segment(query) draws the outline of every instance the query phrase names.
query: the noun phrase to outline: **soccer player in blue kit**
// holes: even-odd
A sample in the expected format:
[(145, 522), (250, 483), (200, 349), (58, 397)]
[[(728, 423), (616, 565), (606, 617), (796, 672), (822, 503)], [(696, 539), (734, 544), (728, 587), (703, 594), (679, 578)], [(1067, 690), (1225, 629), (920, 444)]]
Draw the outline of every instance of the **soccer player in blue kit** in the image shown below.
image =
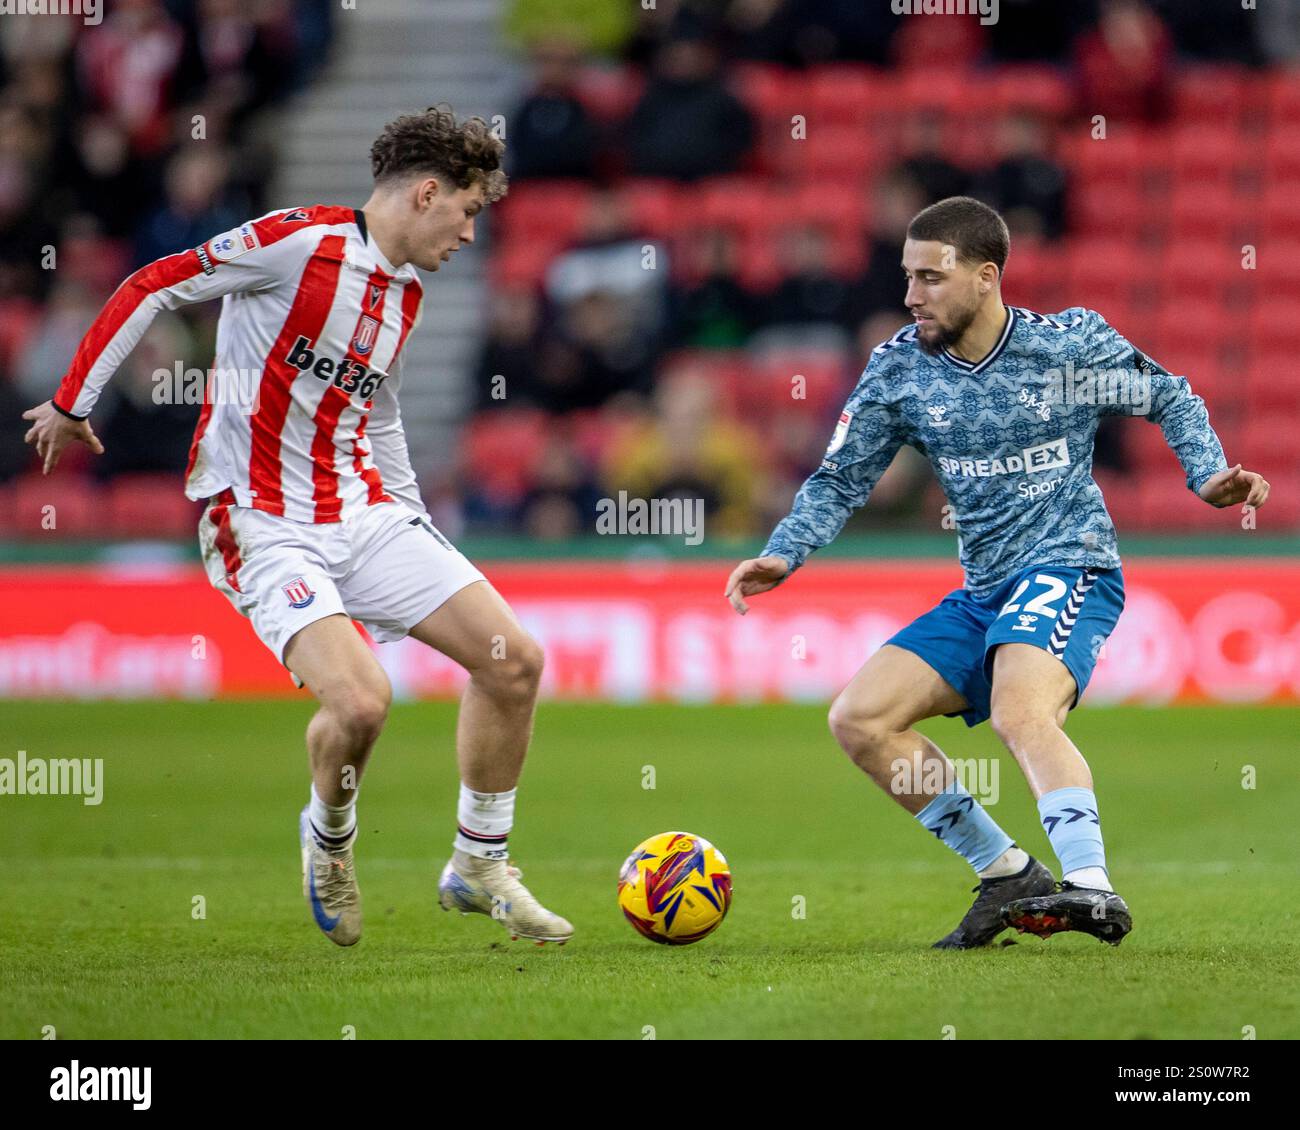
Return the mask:
[[(1187, 384), (1142, 354), (1092, 310), (1073, 307), (1051, 317), (1004, 305), (999, 289), (1010, 245), (1008, 229), (996, 211), (969, 197), (953, 197), (928, 207), (911, 220), (903, 253), (907, 306), (915, 321), (875, 348), (843, 411), (820, 468), (808, 478), (759, 557), (741, 562), (728, 578), (725, 595), (739, 613), (747, 612), (746, 598), (781, 585), (815, 550), (833, 540), (905, 443), (927, 455), (954, 511), (966, 584), (883, 644), (852, 679), (830, 708), (830, 729), (851, 759), (934, 835), (969, 862), (980, 880), (972, 909), (934, 948), (967, 949), (986, 945), (1008, 926), (1043, 936), (1076, 929), (1117, 945), (1131, 929), (1131, 912), (1110, 882), (1090, 767), (1063, 728), (1124, 605), (1124, 587), (1115, 531), (1091, 472), (1094, 437), (1102, 415), (1144, 415), (1159, 427), (1184, 468), (1188, 488), (1214, 507), (1264, 504), (1270, 487), (1261, 475), (1227, 463), (1202, 401)], [(1063, 879), (1022, 850), (963, 786), (942, 750), (912, 726), (937, 715), (960, 715), (970, 727), (987, 719), (1026, 776)], [(942, 792), (921, 785), (943, 780)]]

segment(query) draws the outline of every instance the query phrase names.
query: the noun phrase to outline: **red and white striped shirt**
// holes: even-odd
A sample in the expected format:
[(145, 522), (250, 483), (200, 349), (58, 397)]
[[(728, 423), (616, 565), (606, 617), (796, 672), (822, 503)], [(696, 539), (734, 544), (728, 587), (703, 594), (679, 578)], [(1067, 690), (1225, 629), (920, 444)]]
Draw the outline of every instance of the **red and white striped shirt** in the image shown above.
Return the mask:
[(412, 266), (394, 268), (366, 232), (363, 213), (348, 207), (322, 205), (276, 211), (205, 242), (201, 247), (163, 258), (138, 270), (120, 285), (84, 338), (54, 400), (55, 407), (76, 418), (89, 415), (104, 386), (161, 310), (223, 296), (214, 361), (186, 472), (186, 494), (193, 499), (208, 498), (229, 488), (237, 504), (305, 523), (336, 522), (378, 502), (398, 500), (425, 514), (407, 452), (397, 400), (401, 350), (421, 311), (422, 287)]

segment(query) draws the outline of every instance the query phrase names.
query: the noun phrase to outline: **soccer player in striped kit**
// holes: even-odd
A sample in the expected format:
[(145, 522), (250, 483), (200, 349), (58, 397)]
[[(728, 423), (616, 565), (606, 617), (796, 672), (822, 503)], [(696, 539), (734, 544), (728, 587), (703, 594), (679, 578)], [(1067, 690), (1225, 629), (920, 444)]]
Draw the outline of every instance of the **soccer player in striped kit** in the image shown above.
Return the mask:
[[(1144, 356), (1093, 311), (1075, 307), (1050, 317), (1003, 304), (999, 288), (1011, 245), (1005, 223), (994, 210), (971, 198), (953, 197), (924, 209), (910, 222), (903, 254), (907, 306), (915, 321), (876, 348), (847, 403), (819, 469), (808, 478), (759, 557), (737, 565), (724, 592), (738, 613), (747, 611), (745, 598), (774, 588), (838, 534), (853, 509), (863, 504), (903, 443), (927, 454), (955, 515), (966, 584), (881, 646), (838, 697), (830, 711), (830, 728), (847, 754), (931, 833), (969, 862), (980, 880), (972, 909), (935, 948), (964, 950), (989, 944), (1007, 925), (1044, 936), (1073, 928), (1117, 945), (1132, 927), (1129, 909), (1110, 883), (1091, 771), (1063, 729), (1123, 608), (1124, 588), (1114, 528), (1091, 472), (1093, 441), (1102, 415), (1140, 415), (1157, 425), (1184, 468), (1188, 488), (1213, 506), (1263, 505), (1270, 487), (1261, 475), (1227, 464), (1203, 403), (1187, 383)], [(1023, 770), (1063, 873), (1061, 881), (1014, 843), (956, 777), (953, 766), (935, 743), (912, 728), (919, 720), (959, 714), (970, 727), (987, 720)], [(930, 796), (917, 783), (942, 780), (944, 790)]]
[(475, 216), (506, 193), (501, 144), (478, 117), (460, 122), (446, 109), (433, 108), (389, 122), (370, 150), (375, 189), (363, 208), (320, 205), (281, 209), (136, 271), (120, 285), (89, 330), (53, 399), (23, 414), (47, 474), (72, 440), (103, 452), (88, 420), (103, 387), (160, 310), (222, 297), (215, 359), (190, 454), (185, 487), (189, 498), (209, 501), (199, 527), (203, 559), (211, 581), (252, 624), (261, 639), (321, 704), (306, 733), (313, 787), (298, 824), (306, 898), (319, 928), (337, 945), (353, 945), (361, 936), (361, 902), (353, 864), (357, 789), (391, 702), (390, 681), (351, 623), (357, 619), (381, 642), (410, 636), (454, 659), (469, 673), (456, 731), (461, 784), (454, 849), (438, 883), (443, 908), (490, 914), (514, 936), (563, 943), (572, 935), (571, 923), (541, 906), (509, 863), (507, 838), (513, 824), (517, 781), (531, 734), (543, 654), (490, 582), (434, 528), (417, 489), (398, 408), (402, 347), (421, 317), (422, 289), (415, 267), (433, 271), (475, 237)]

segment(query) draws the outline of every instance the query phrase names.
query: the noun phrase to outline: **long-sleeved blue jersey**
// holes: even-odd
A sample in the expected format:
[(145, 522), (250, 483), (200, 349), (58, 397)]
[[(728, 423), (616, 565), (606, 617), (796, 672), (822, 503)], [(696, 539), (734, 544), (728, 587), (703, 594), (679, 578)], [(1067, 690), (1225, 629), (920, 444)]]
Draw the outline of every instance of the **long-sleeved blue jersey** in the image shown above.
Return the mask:
[(1159, 425), (1185, 471), (1188, 488), (1195, 491), (1227, 463), (1202, 401), (1188, 384), (1142, 354), (1094, 311), (1074, 307), (1052, 317), (1009, 306), (1007, 322), (998, 344), (976, 364), (943, 352), (930, 356), (917, 345), (915, 324), (873, 349), (868, 365), (845, 406), (822, 463), (798, 491), (791, 513), (777, 526), (762, 554), (784, 557), (794, 572), (814, 550), (833, 541), (854, 509), (862, 505), (902, 444), (910, 444), (928, 457), (953, 510), (967, 589), (979, 597), (1011, 575), (1030, 566), (1051, 564), (1114, 568), (1120, 565), (1114, 526), (1091, 472), (1095, 434), (1102, 415), (1143, 415)]

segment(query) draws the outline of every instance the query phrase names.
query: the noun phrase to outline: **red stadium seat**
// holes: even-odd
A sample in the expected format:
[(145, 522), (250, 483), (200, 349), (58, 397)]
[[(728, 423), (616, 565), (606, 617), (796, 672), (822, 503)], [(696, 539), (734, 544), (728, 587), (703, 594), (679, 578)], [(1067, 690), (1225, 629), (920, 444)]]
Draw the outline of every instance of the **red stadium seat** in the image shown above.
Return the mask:
[(93, 482), (70, 475), (61, 462), (58, 474), (47, 477), (36, 471), (21, 476), (13, 488), (14, 522), (19, 537), (31, 539), (42, 538), (79, 538), (96, 537), (104, 532), (105, 524), (99, 489)]
[(1131, 304), (1135, 292), (1145, 275), (1143, 252), (1131, 242), (1109, 239), (1077, 238), (1067, 241), (1066, 248), (1067, 291), (1072, 305), (1100, 308), (1116, 303), (1126, 307)]
[(1300, 320), (1297, 316), (1295, 304), (1284, 300), (1274, 300), (1264, 296), (1250, 311), (1247, 317), (1247, 335), (1254, 351), (1300, 350)]
[(807, 80), (804, 75), (780, 67), (749, 63), (734, 67), (732, 86), (736, 94), (747, 106), (763, 128), (782, 125), (788, 130), (792, 115), (808, 113)]
[(676, 234), (683, 224), (682, 200), (678, 198), (684, 196), (690, 189), (680, 191), (676, 182), (651, 179), (634, 179), (624, 183), (621, 190), (635, 224), (640, 231), (657, 238), (666, 238)]
[(868, 222), (869, 193), (865, 184), (809, 184), (801, 186), (787, 202), (785, 206), (798, 222), (831, 226), (835, 231), (838, 239), (861, 241)]
[(1185, 358), (1195, 358), (1214, 353), (1233, 337), (1239, 325), (1231, 312), (1218, 303), (1190, 298), (1177, 304), (1160, 306), (1156, 319), (1156, 332), (1161, 342), (1161, 361), (1174, 372), (1174, 364), (1182, 365)]
[(471, 420), (464, 434), (463, 457), (467, 476), (487, 493), (500, 498), (514, 498), (522, 494), (527, 486), (547, 439), (548, 429), (546, 418), (542, 413), (509, 409), (485, 411)]
[(1267, 504), (1254, 516), (1258, 530), (1268, 533), (1300, 533), (1300, 474), (1272, 474), (1264, 474), (1270, 483), (1271, 491)]
[(1258, 164), (1258, 146), (1247, 139), (1235, 128), (1230, 125), (1180, 123), (1173, 130), (1170, 152), (1171, 169), (1174, 182), (1180, 186), (1206, 184), (1233, 185), (1243, 170)]
[(1246, 114), (1255, 110), (1254, 100), (1259, 95), (1252, 73), (1245, 67), (1219, 65), (1192, 65), (1183, 67), (1174, 80), (1173, 116), (1176, 121), (1192, 126), (1216, 126), (1236, 132)]
[(1192, 530), (1228, 534), (1239, 528), (1239, 515), (1235, 507), (1229, 511), (1215, 509), (1187, 489), (1184, 472), (1171, 452), (1168, 466), (1149, 470), (1141, 475), (1137, 483), (1142, 524), (1146, 529), (1166, 531)]
[(1228, 239), (1249, 220), (1249, 204), (1226, 185), (1176, 182), (1170, 195), (1169, 204), (1171, 238)]
[(864, 127), (812, 124), (805, 142), (791, 146), (789, 152), (796, 159), (788, 168), (789, 172), (808, 182), (815, 182), (819, 185), (831, 184), (859, 186), (864, 195), (872, 170), (882, 162), (873, 145), (871, 135)]
[(808, 350), (793, 354), (773, 351), (751, 362), (748, 387), (742, 406), (742, 414), (752, 419), (762, 419), (791, 412), (806, 413), (819, 420), (841, 406), (850, 389), (850, 381), (846, 374), (844, 357), (840, 353)]
[(1293, 200), (1297, 184), (1300, 180), (1300, 123), (1274, 128), (1266, 135), (1263, 145), (1263, 162), (1266, 186), (1285, 185), (1288, 193)]
[(1177, 460), (1164, 440), (1162, 431), (1158, 424), (1145, 417), (1122, 421), (1124, 425), (1124, 448), (1136, 473), (1145, 475), (1148, 471), (1165, 472), (1178, 470)]
[(696, 195), (693, 205), (682, 210), (706, 226), (729, 228), (746, 234), (771, 231), (781, 221), (782, 205), (771, 184), (766, 178), (727, 177), (710, 179), (702, 182), (694, 189), (682, 189), (683, 192), (693, 191)]
[(1099, 183), (1079, 183), (1071, 188), (1068, 201), (1072, 230), (1085, 233), (1091, 236), (1138, 241), (1155, 232), (1162, 230), (1167, 222), (1166, 203), (1162, 194), (1148, 192), (1139, 184), (1103, 181)]
[[(899, 114), (931, 113), (940, 114), (950, 119), (963, 119), (972, 112), (972, 91), (981, 88), (981, 76), (976, 72), (963, 69), (956, 60), (945, 59), (944, 66), (935, 67), (932, 60), (923, 68), (907, 71), (902, 74), (894, 104)], [(935, 24), (953, 21), (927, 21)]]
[(1245, 398), (1248, 411), (1253, 414), (1257, 413), (1271, 417), (1278, 413), (1290, 414), (1300, 402), (1300, 368), (1294, 351), (1264, 343), (1252, 354), (1244, 374), (1238, 377), (1238, 386)]
[(1296, 302), (1300, 300), (1300, 239), (1294, 239), (1284, 242), (1278, 239), (1267, 239), (1258, 249), (1255, 272), (1242, 272), (1256, 276), (1259, 294), (1271, 300), (1286, 299)]
[(564, 181), (526, 181), (514, 188), (496, 207), (500, 209), (501, 242), (505, 246), (520, 241), (541, 242), (557, 248), (574, 239), (579, 232), (593, 193), (589, 185)]
[(783, 277), (776, 243), (766, 231), (748, 234), (742, 243), (739, 276), (741, 284), (748, 289), (759, 292), (768, 291)]
[(1300, 445), (1296, 441), (1297, 432), (1300, 428), (1300, 411), (1287, 416), (1250, 417), (1244, 424), (1240, 436), (1240, 448), (1232, 458), (1233, 462), (1241, 462), (1248, 469), (1261, 471), (1265, 477), (1300, 474)]
[(983, 51), (987, 35), (986, 29), (974, 19), (911, 19), (903, 21), (891, 44), (895, 59), (899, 67), (906, 69), (914, 68), (931, 76), (937, 71), (936, 60), (942, 60), (944, 67), (974, 66)]
[(1054, 120), (1062, 119), (1069, 113), (1075, 99), (1068, 76), (1057, 68), (1027, 64), (1001, 67), (994, 74), (991, 85), (991, 110), (998, 115), (1019, 112), (1029, 112)]
[(507, 289), (536, 289), (542, 285), (546, 271), (555, 253), (555, 248), (545, 244), (521, 240), (506, 247), (497, 249), (492, 259), (492, 272), (494, 285)]
[(1072, 172), (1085, 183), (1142, 185), (1149, 181), (1167, 178), (1170, 146), (1167, 132), (1152, 128), (1117, 126), (1103, 139), (1092, 138), (1085, 125), (1075, 126), (1074, 134), (1060, 153)]
[(829, 64), (811, 69), (808, 77), (805, 96), (809, 105), (808, 118), (810, 139), (815, 131), (825, 125), (840, 125), (863, 131), (880, 113), (883, 105), (888, 105), (883, 95), (888, 83), (878, 71), (862, 66)]
[(1249, 297), (1254, 289), (1256, 272), (1243, 270), (1240, 246), (1235, 240), (1189, 240), (1170, 243), (1153, 255), (1149, 268), (1151, 278), (1157, 283), (1162, 301), (1173, 305), (1188, 299), (1206, 300), (1221, 304), (1234, 299), (1240, 302)]
[(1290, 185), (1272, 183), (1267, 187), (1261, 207), (1257, 207), (1252, 213), (1252, 226), (1260, 230), (1261, 242), (1272, 240), (1300, 240), (1300, 208), (1296, 207), (1297, 193), (1300, 193), (1300, 181)]
[(1273, 131), (1295, 127), (1300, 127), (1300, 75), (1292, 70), (1280, 70), (1264, 79), (1265, 104), (1269, 120), (1269, 129)]
[(1022, 238), (1014, 241), (1003, 285), (1004, 298), (1013, 305), (1023, 306), (1041, 313), (1051, 313), (1057, 309), (1057, 303), (1066, 291), (1065, 257), (1062, 253), (1060, 244), (1049, 244)]
[(125, 474), (111, 480), (105, 490), (105, 512), (109, 531), (116, 537), (184, 538), (195, 533), (202, 508), (185, 497), (179, 475), (172, 474)]
[(567, 442), (589, 467), (601, 467), (611, 452), (620, 448), (626, 435), (644, 425), (637, 417), (624, 413), (608, 410), (586, 409), (573, 411), (564, 417), (563, 424), (567, 432)]

